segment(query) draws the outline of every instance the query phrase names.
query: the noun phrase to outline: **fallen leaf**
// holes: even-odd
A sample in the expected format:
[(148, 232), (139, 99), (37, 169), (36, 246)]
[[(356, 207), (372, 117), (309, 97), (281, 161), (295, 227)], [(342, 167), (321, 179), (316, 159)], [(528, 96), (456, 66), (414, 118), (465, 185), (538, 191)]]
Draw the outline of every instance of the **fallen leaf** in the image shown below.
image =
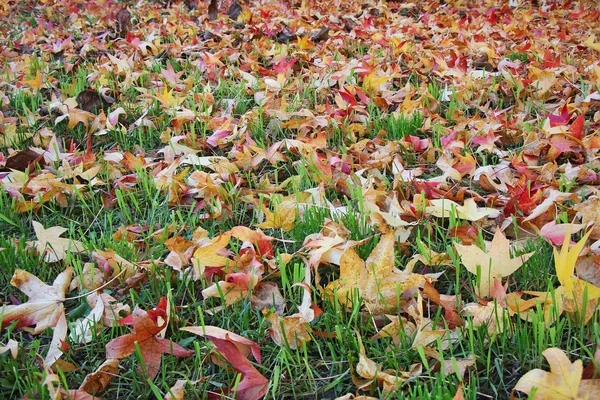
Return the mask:
[(118, 367), (119, 363), (119, 359), (107, 359), (104, 363), (99, 366), (94, 372), (87, 375), (86, 376), (79, 389), (96, 396), (107, 388), (113, 378), (119, 375)]
[(550, 365), (550, 372), (539, 369), (535, 369), (528, 372), (520, 378), (514, 389), (525, 393), (530, 394), (535, 387), (535, 393), (531, 400), (555, 399), (594, 399), (600, 391), (600, 380), (582, 380), (583, 365), (581, 360), (577, 360), (572, 363), (563, 351), (557, 348), (549, 348), (542, 353)]
[[(59, 274), (51, 287), (45, 284), (35, 276), (24, 270), (16, 270), (10, 283), (26, 294), (29, 298), (28, 302), (18, 305), (11, 305), (3, 306), (0, 310), (2, 317), (2, 329), (14, 321), (18, 321), (16, 328), (21, 327), (35, 335), (42, 333), (47, 328), (54, 328), (53, 337), (45, 361), (46, 366), (50, 367), (62, 355), (61, 344), (65, 340), (67, 332), (67, 324), (63, 302), (73, 274), (73, 269), (69, 267)], [(35, 324), (35, 328), (25, 328)]]
[(5, 346), (0, 346), (0, 354), (2, 354), (6, 352), (10, 352), (13, 359), (16, 359), (18, 354), (19, 343), (16, 341), (12, 339), (10, 339)]
[(476, 275), (478, 279), (477, 290), (477, 294), (482, 297), (486, 297), (490, 296), (490, 289), (494, 278), (501, 282), (502, 278), (510, 275), (523, 265), (534, 253), (528, 253), (511, 259), (510, 245), (510, 241), (505, 237), (500, 228), (497, 228), (489, 249), (486, 253), (476, 245), (467, 246), (459, 244), (455, 244), (456, 249), (461, 258), (463, 264), (468, 271)]
[(255, 225), (258, 227), (263, 228), (281, 229), (285, 231), (291, 230), (295, 225), (297, 205), (296, 202), (287, 200), (276, 205), (274, 212), (269, 211), (264, 205), (263, 208), (263, 212), (265, 213), (266, 221)]
[[(187, 357), (193, 355), (195, 351), (187, 350), (177, 344), (158, 336), (159, 333), (168, 323), (165, 312), (159, 313), (160, 315), (154, 317), (148, 312), (136, 307), (132, 315), (132, 319), (133, 327), (135, 332), (121, 336), (113, 340), (106, 344), (106, 355), (107, 359), (122, 359), (134, 353), (136, 349), (136, 343), (139, 347), (145, 363), (147, 375), (150, 380), (154, 379), (160, 370), (161, 357), (163, 353), (170, 354), (180, 357)], [(159, 326), (157, 317), (163, 317), (163, 322)], [(140, 365), (140, 374), (142, 369)]]
[(83, 251), (83, 245), (78, 241), (59, 237), (69, 229), (57, 226), (46, 229), (37, 221), (32, 221), (36, 236), (38, 240), (34, 241), (34, 246), (40, 254), (44, 254), (44, 260), (48, 262), (56, 262), (62, 260), (66, 257), (67, 252), (79, 252)]
[(394, 265), (394, 250), (395, 242), (394, 231), (383, 236), (366, 261), (362, 260), (352, 248), (346, 250), (340, 260), (340, 278), (327, 286), (326, 291), (331, 297), (336, 291), (339, 302), (351, 309), (355, 290), (362, 297), (366, 308), (372, 313), (382, 313), (396, 309), (399, 305), (399, 295), (408, 289), (425, 285), (425, 281), (433, 279), (422, 275), (398, 270)]
[(269, 382), (248, 360), (247, 357), (251, 352), (259, 365), (261, 362), (260, 350), (258, 345), (242, 336), (214, 326), (205, 326), (203, 327), (186, 327), (180, 329), (202, 336), (206, 336), (215, 345), (216, 349), (235, 369), (242, 377), (237, 387), (229, 389), (230, 394), (235, 391), (235, 398), (242, 400), (255, 400), (260, 399), (265, 395), (268, 388)]

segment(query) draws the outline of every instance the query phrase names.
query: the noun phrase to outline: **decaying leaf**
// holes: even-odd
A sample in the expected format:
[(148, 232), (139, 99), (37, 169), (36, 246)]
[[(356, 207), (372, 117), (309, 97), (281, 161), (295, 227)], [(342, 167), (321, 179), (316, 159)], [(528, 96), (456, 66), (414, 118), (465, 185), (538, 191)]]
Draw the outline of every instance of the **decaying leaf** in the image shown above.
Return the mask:
[(118, 359), (107, 359), (104, 363), (97, 368), (93, 373), (87, 375), (84, 380), (79, 389), (80, 389), (93, 395), (99, 394), (107, 388), (113, 378), (119, 375), (118, 367), (119, 363)]
[(386, 398), (391, 394), (398, 390), (404, 382), (413, 377), (420, 375), (422, 368), (421, 364), (415, 364), (411, 366), (409, 371), (397, 371), (389, 370), (383, 371), (380, 365), (368, 358), (361, 338), (357, 331), (357, 337), (359, 344), (359, 361), (355, 368), (358, 377), (353, 377), (354, 383), (361, 389), (365, 389), (370, 386), (375, 382), (382, 385), (382, 397)]

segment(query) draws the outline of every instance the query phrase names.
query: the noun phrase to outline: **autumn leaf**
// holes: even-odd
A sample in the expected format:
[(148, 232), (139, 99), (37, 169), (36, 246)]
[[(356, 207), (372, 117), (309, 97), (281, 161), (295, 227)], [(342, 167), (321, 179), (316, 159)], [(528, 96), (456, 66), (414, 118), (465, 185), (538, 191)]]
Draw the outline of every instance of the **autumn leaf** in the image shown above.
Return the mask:
[[(564, 310), (573, 316), (578, 316), (586, 324), (594, 314), (600, 298), (600, 287), (575, 276), (575, 266), (579, 256), (592, 232), (591, 230), (578, 242), (569, 250), (571, 234), (569, 230), (565, 236), (560, 252), (553, 248), (554, 254), (556, 274), (561, 286), (555, 290), (561, 297), (561, 303), (560, 311)], [(581, 315), (583, 310), (585, 310), (585, 314)]]
[[(170, 354), (180, 357), (187, 357), (193, 355), (195, 351), (187, 350), (177, 344), (158, 336), (168, 322), (165, 311), (159, 312), (154, 315), (137, 307), (132, 313), (132, 320), (134, 333), (124, 335), (113, 340), (106, 344), (106, 355), (107, 359), (122, 359), (134, 353), (136, 349), (136, 343), (139, 348), (145, 363), (146, 372), (149, 379), (154, 379), (160, 370), (161, 357), (163, 353)], [(162, 319), (162, 324), (157, 321), (160, 316)]]
[(54, 328), (53, 338), (44, 362), (49, 368), (59, 358), (62, 353), (61, 349), (67, 333), (67, 324), (63, 302), (73, 274), (73, 270), (70, 266), (57, 276), (52, 286), (47, 285), (35, 276), (24, 270), (16, 270), (10, 283), (28, 296), (28, 302), (18, 305), (11, 305), (3, 306), (0, 310), (0, 316), (2, 316), (2, 329), (14, 321), (18, 321), (16, 328), (27, 327), (35, 324), (35, 328), (24, 328), (35, 335), (42, 333), (47, 328)]
[(493, 217), (498, 215), (498, 211), (496, 209), (484, 207), (478, 207), (474, 199), (470, 198), (464, 201), (464, 205), (460, 205), (452, 200), (444, 199), (436, 199), (430, 201), (430, 205), (426, 207), (425, 212), (437, 217), (450, 217), (455, 211), (458, 218), (468, 221), (477, 221), (487, 217)]
[(359, 377), (353, 377), (353, 381), (357, 385), (359, 389), (365, 389), (376, 382), (382, 386), (382, 398), (388, 398), (388, 396), (397, 391), (401, 386), (405, 382), (409, 379), (419, 375), (421, 372), (422, 367), (419, 363), (411, 366), (409, 372), (388, 370), (383, 371), (381, 366), (371, 359), (367, 357), (365, 348), (363, 344), (362, 339), (357, 331), (356, 335), (359, 345), (359, 360), (355, 368), (356, 373)]
[(104, 363), (99, 366), (94, 372), (87, 375), (84, 380), (79, 389), (91, 394), (96, 395), (106, 389), (114, 377), (119, 375), (118, 366), (120, 362), (116, 359), (107, 359)]
[(556, 274), (559, 281), (565, 288), (567, 296), (573, 297), (575, 291), (586, 292), (588, 300), (600, 298), (600, 288), (588, 282), (586, 282), (574, 276), (576, 262), (591, 233), (591, 230), (578, 242), (569, 250), (570, 240), (571, 236), (570, 232), (566, 234), (560, 252), (553, 248), (555, 261)]
[(242, 377), (237, 387), (229, 389), (229, 393), (235, 391), (235, 398), (243, 400), (254, 400), (262, 398), (265, 395), (268, 388), (268, 381), (247, 359), (248, 355), (252, 354), (257, 362), (261, 364), (261, 358), (259, 346), (255, 342), (251, 341), (244, 337), (221, 328), (213, 326), (205, 326), (201, 327), (189, 327), (181, 328), (182, 331), (187, 331), (202, 336), (206, 336), (215, 345), (216, 349), (235, 369)]
[(479, 296), (484, 297), (490, 296), (490, 289), (494, 279), (501, 281), (503, 277), (509, 276), (524, 264), (534, 253), (528, 253), (511, 259), (510, 242), (504, 235), (501, 230), (497, 228), (489, 249), (485, 252), (476, 245), (471, 245), (467, 246), (459, 244), (455, 244), (455, 249), (461, 257), (462, 262), (466, 269), (478, 277), (477, 292)]
[(367, 92), (372, 94), (380, 91), (380, 87), (389, 80), (392, 78), (389, 76), (377, 77), (375, 76), (376, 70), (372, 69), (364, 78), (363, 85), (366, 91)]
[(203, 276), (205, 268), (209, 266), (215, 267), (224, 266), (230, 261), (226, 256), (225, 258), (223, 251), (229, 242), (230, 234), (223, 234), (218, 237), (202, 242), (203, 244), (197, 247), (193, 254), (192, 263), (194, 267), (193, 276), (194, 280), (200, 279)]
[(287, 231), (291, 230), (295, 225), (297, 205), (295, 201), (287, 200), (275, 205), (274, 213), (270, 211), (263, 205), (263, 212), (265, 213), (266, 221), (255, 225), (261, 228), (272, 228), (276, 229), (278, 228)]
[(38, 221), (33, 221), (33, 226), (38, 240), (34, 241), (34, 245), (36, 249), (40, 254), (44, 254), (45, 261), (50, 262), (56, 262), (64, 259), (67, 252), (81, 252), (83, 248), (82, 244), (78, 241), (59, 237), (69, 229), (57, 226), (46, 229)]
[(563, 351), (557, 348), (549, 348), (542, 353), (550, 365), (550, 372), (539, 369), (535, 369), (528, 372), (520, 378), (514, 389), (529, 394), (535, 389), (535, 393), (531, 398), (533, 400), (556, 399), (592, 399), (596, 397), (600, 390), (600, 380), (582, 380), (583, 365), (581, 360), (577, 360), (572, 363)]
[(355, 291), (362, 297), (366, 308), (373, 313), (382, 313), (397, 309), (400, 294), (411, 288), (423, 286), (427, 280), (432, 280), (431, 277), (398, 270), (394, 265), (394, 250), (395, 242), (394, 231), (382, 236), (382, 237), (366, 261), (362, 260), (352, 248), (346, 250), (340, 260), (340, 278), (327, 286), (326, 291), (331, 297), (337, 292), (337, 297), (341, 303), (351, 308), (353, 303), (352, 299)]
[(8, 340), (7, 344), (3, 346), (0, 346), (0, 354), (2, 354), (9, 351), (13, 359), (16, 359), (18, 354), (19, 344), (18, 342), (12, 339)]

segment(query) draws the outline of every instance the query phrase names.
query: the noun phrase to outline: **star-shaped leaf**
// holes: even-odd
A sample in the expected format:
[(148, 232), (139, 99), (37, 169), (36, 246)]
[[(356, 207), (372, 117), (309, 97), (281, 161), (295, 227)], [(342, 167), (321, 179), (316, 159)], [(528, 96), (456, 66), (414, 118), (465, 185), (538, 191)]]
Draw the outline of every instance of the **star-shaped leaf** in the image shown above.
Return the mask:
[(28, 327), (35, 324), (35, 328), (25, 328), (33, 334), (40, 334), (47, 328), (54, 328), (53, 338), (45, 360), (45, 365), (49, 367), (62, 355), (61, 344), (67, 335), (67, 324), (63, 304), (74, 270), (70, 266), (57, 276), (52, 286), (47, 285), (35, 276), (24, 270), (16, 270), (10, 283), (28, 296), (30, 301), (17, 305), (8, 305), (1, 308), (0, 313), (3, 328), (14, 321), (19, 321), (16, 327)]
[(455, 247), (462, 260), (463, 264), (468, 271), (479, 276), (478, 283), (477, 292), (479, 296), (486, 297), (490, 295), (490, 290), (494, 278), (501, 282), (502, 277), (509, 276), (524, 264), (534, 253), (525, 254), (511, 259), (510, 250), (510, 242), (504, 235), (498, 227), (489, 249), (486, 253), (476, 245), (471, 245), (467, 246), (455, 243)]
[(45, 254), (44, 259), (48, 262), (56, 262), (64, 259), (67, 252), (79, 252), (83, 250), (82, 242), (59, 237), (68, 229), (58, 226), (56, 226), (45, 229), (38, 221), (33, 221), (33, 226), (38, 240), (34, 242), (35, 247), (39, 253)]
[[(132, 315), (133, 325), (135, 333), (127, 334), (110, 341), (106, 346), (106, 358), (120, 359), (128, 356), (134, 353), (136, 349), (136, 342), (139, 347), (146, 366), (147, 375), (149, 379), (154, 379), (160, 370), (161, 357), (163, 353), (171, 354), (180, 357), (186, 357), (194, 354), (193, 351), (185, 349), (179, 345), (168, 340), (159, 337), (159, 333), (168, 323), (166, 312), (158, 307), (153, 314), (136, 307)], [(161, 318), (163, 323), (158, 323)]]

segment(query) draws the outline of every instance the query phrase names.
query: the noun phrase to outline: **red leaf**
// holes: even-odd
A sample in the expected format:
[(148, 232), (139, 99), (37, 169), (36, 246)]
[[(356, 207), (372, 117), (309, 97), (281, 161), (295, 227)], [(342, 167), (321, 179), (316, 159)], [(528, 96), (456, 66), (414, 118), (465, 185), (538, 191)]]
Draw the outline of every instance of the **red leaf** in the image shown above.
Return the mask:
[[(161, 308), (162, 298), (161, 302), (155, 310), (145, 311), (137, 307), (132, 314), (132, 321), (135, 333), (124, 335), (113, 340), (106, 345), (106, 355), (107, 359), (114, 358), (120, 359), (128, 356), (134, 353), (137, 343), (139, 347), (147, 369), (148, 378), (153, 379), (158, 373), (160, 369), (161, 357), (163, 353), (171, 354), (180, 357), (186, 357), (194, 354), (194, 352), (183, 348), (179, 345), (168, 340), (159, 337), (158, 333), (165, 327), (168, 322), (165, 318), (162, 324), (158, 325), (157, 320), (157, 315), (165, 312)], [(164, 315), (166, 318), (166, 311)]]
[(239, 400), (252, 400), (261, 399), (265, 395), (268, 388), (269, 381), (243, 356), (233, 342), (208, 336), (214, 344), (218, 352), (228, 361), (232, 364), (236, 371), (242, 374), (242, 378), (237, 387), (235, 398)]
[(235, 392), (235, 398), (241, 400), (255, 400), (260, 399), (265, 395), (268, 388), (268, 380), (248, 361), (247, 357), (251, 352), (259, 364), (261, 359), (259, 346), (254, 342), (244, 337), (215, 326), (206, 326), (202, 327), (188, 327), (180, 329), (202, 336), (205, 336), (213, 342), (218, 352), (234, 367), (236, 371), (242, 374), (242, 378)]

